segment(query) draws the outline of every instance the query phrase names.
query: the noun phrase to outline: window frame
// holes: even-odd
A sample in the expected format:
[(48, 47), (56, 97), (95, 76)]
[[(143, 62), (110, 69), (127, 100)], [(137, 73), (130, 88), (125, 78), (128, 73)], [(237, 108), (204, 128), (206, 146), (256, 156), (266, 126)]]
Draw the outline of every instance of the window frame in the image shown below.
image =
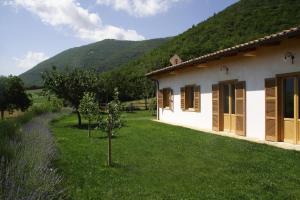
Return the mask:
[[(163, 99), (163, 106), (162, 108), (164, 109), (171, 110), (171, 103), (172, 93), (172, 89), (168, 87), (169, 88), (163, 88), (162, 91), (163, 95), (162, 93)], [(167, 105), (166, 107), (166, 103), (167, 101)], [(168, 98), (165, 98), (166, 97)]]
[[(185, 88), (185, 110), (188, 111), (195, 111), (195, 89), (196, 85), (194, 84), (192, 85), (186, 85)], [(188, 102), (190, 101), (189, 97), (192, 97), (193, 103), (193, 107), (188, 107), (189, 103)], [(189, 88), (193, 88), (193, 91), (191, 95), (189, 96), (187, 91)]]

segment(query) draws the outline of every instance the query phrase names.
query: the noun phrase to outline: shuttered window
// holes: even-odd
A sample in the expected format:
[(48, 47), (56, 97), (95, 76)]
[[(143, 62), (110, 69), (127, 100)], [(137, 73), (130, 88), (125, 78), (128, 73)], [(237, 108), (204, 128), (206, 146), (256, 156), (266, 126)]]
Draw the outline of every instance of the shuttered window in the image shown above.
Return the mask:
[(157, 93), (157, 103), (159, 108), (163, 108), (163, 90), (158, 90)]
[(183, 87), (180, 89), (181, 99), (181, 108), (182, 110), (186, 110), (200, 112), (201, 104), (200, 98), (201, 100), (201, 95), (200, 86), (190, 85), (192, 86), (187, 86)]
[(163, 90), (163, 108), (165, 108), (173, 110), (173, 90), (170, 88), (166, 88), (164, 89)]
[(186, 107), (185, 105), (186, 109), (194, 109), (194, 86), (186, 86), (185, 91), (185, 96), (186, 100), (185, 98), (186, 105)]

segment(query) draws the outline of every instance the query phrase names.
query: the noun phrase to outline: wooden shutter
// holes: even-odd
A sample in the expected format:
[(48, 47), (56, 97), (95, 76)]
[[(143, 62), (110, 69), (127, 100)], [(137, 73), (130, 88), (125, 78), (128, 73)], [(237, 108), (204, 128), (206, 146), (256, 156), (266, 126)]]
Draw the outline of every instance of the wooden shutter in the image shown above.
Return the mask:
[(277, 82), (276, 78), (272, 78), (268, 79), (265, 79), (265, 139), (269, 141), (278, 141), (279, 139), (278, 135), (279, 131), (278, 120), (278, 91)]
[(158, 90), (157, 93), (157, 103), (159, 108), (163, 108), (163, 90)]
[(180, 93), (181, 95), (180, 94), (181, 98), (181, 109), (184, 110), (185, 110), (185, 87), (181, 87), (183, 88), (180, 88)]
[(169, 89), (169, 104), (170, 110), (172, 110), (173, 112), (174, 108), (174, 99), (173, 90), (171, 89)]
[(201, 100), (200, 102), (201, 98), (201, 93), (200, 86), (195, 86), (194, 93), (194, 108), (196, 112), (200, 112), (201, 110)]
[(221, 97), (220, 86), (219, 84), (215, 84), (213, 85), (212, 86), (212, 120), (213, 130), (216, 131), (221, 131), (222, 127), (221, 110), (222, 112), (221, 105)]
[(246, 136), (246, 86), (244, 81), (240, 81), (242, 82), (237, 82), (235, 85), (235, 91), (236, 99), (235, 97), (236, 115), (236, 134), (244, 136)]

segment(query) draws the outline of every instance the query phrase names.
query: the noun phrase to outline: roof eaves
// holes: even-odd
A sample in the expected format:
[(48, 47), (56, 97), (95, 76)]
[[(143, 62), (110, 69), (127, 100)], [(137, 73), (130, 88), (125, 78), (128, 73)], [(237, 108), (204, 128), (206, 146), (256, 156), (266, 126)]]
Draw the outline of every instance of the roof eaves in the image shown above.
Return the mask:
[(227, 55), (225, 54), (230, 54), (226, 56), (228, 56), (235, 51), (238, 53), (239, 52), (248, 50), (252, 48), (257, 48), (263, 45), (271, 44), (274, 42), (279, 42), (285, 39), (294, 37), (300, 35), (300, 27), (296, 27), (277, 33), (273, 34), (254, 40), (244, 43), (236, 45), (232, 47), (220, 50), (189, 60), (176, 65), (170, 66), (147, 73), (146, 76), (152, 76), (161, 73), (171, 71), (175, 69), (178, 69), (187, 65), (199, 64), (213, 60), (214, 60), (218, 57), (221, 57)]

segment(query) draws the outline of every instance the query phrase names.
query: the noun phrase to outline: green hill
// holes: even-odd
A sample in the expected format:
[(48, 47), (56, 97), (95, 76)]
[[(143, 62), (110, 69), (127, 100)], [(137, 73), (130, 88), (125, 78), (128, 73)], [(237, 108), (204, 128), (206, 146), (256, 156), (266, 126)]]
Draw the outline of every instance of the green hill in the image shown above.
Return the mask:
[(144, 66), (147, 71), (163, 67), (169, 66), (169, 58), (175, 54), (178, 54), (183, 60), (187, 60), (241, 43), (296, 26), (300, 25), (300, 0), (240, 0), (240, 1), (227, 8), (221, 12), (214, 15), (205, 21), (194, 26), (185, 32), (173, 38), (169, 41), (165, 43), (160, 47), (150, 52), (139, 59), (124, 65), (125, 67), (132, 66), (130, 67)]
[[(136, 98), (140, 95), (139, 90), (137, 85), (129, 84), (137, 77), (139, 77), (152, 70), (168, 66), (170, 57), (177, 53), (183, 60), (191, 59), (212, 52), (254, 39), (286, 29), (300, 25), (300, 0), (242, 0), (230, 6), (221, 12), (194, 26), (183, 33), (173, 38), (154, 50), (139, 58), (123, 65), (123, 66), (104, 75), (114, 81), (114, 77), (123, 77), (121, 82), (113, 81), (113, 87), (123, 88), (120, 93), (124, 99), (132, 99)], [(128, 82), (128, 84), (123, 83)]]
[(100, 72), (101, 72), (113, 69), (131, 60), (139, 57), (149, 51), (161, 45), (170, 38), (165, 38), (163, 39), (157, 39), (141, 41), (127, 41), (109, 40), (105, 40), (87, 45), (79, 47), (69, 49), (60, 53), (55, 56), (40, 63), (28, 71), (20, 75), (24, 82), (26, 86), (30, 86), (34, 85), (39, 86), (41, 85), (41, 72), (51, 68), (56, 65), (57, 69), (62, 69), (67, 67), (70, 69), (77, 67), (94, 68)]
[[(112, 88), (118, 87), (120, 91), (120, 98), (123, 100), (128, 100), (141, 98), (144, 85), (146, 84), (140, 82), (139, 77), (143, 77), (145, 73), (155, 69), (165, 67), (169, 65), (169, 58), (176, 53), (184, 60), (198, 57), (204, 54), (225, 48), (286, 29), (300, 25), (300, 0), (241, 0), (219, 13), (215, 14), (206, 20), (192, 27), (188, 30), (181, 34), (168, 40), (158, 40), (157, 48), (153, 45), (153, 49), (149, 48), (145, 54), (140, 52), (138, 55), (131, 53), (121, 62), (119, 62), (119, 57), (113, 57), (112, 61), (102, 63), (100, 58), (106, 58), (106, 56), (102, 56), (101, 52), (97, 53), (97, 60), (91, 61), (88, 49), (83, 53), (79, 53), (81, 58), (81, 66), (99, 66), (100, 71), (111, 69), (102, 74), (103, 79), (106, 84), (106, 96), (110, 94)], [(76, 56), (69, 56), (68, 60), (62, 56), (61, 60), (64, 61), (65, 65), (76, 66), (78, 62), (72, 63), (73, 58), (77, 60)], [(38, 76), (30, 71), (21, 76), (25, 78), (27, 73), (27, 79), (34, 79)], [(131, 52), (136, 48), (128, 47), (124, 47), (122, 57), (129, 48)], [(114, 47), (109, 47), (112, 40), (102, 42), (107, 43), (106, 48), (109, 49)], [(125, 46), (133, 43), (122, 41)], [(48, 66), (53, 63), (47, 60)], [(32, 71), (36, 70), (39, 67), (35, 67)], [(42, 63), (40, 65), (47, 66)], [(95, 44), (101, 44), (101, 42)]]

